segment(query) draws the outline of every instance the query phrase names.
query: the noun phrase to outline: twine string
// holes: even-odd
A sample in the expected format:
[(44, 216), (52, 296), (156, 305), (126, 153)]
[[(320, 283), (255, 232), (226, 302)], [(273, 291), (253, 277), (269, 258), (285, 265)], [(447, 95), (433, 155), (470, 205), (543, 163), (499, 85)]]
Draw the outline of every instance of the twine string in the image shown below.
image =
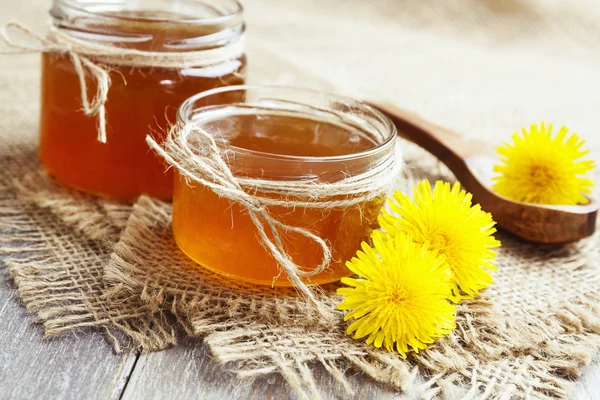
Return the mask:
[[(106, 114), (105, 105), (107, 100), (108, 92), (110, 85), (110, 78), (106, 70), (98, 66), (85, 57), (80, 56), (75, 52), (70, 50), (68, 53), (73, 63), (79, 80), (80, 86), (81, 98), (83, 111), (86, 116), (98, 116), (98, 135), (97, 140), (102, 143), (106, 143)], [(96, 92), (91, 102), (88, 98), (84, 67), (89, 71), (96, 80), (97, 86)]]
[[(243, 53), (243, 38), (224, 46), (198, 51), (170, 52), (151, 52), (100, 44), (78, 38), (52, 25), (49, 27), (50, 33), (45, 37), (37, 33), (19, 21), (9, 21), (0, 28), (0, 40), (8, 47), (0, 50), (0, 54), (24, 54), (46, 52), (66, 53), (73, 63), (79, 81), (82, 106), (82, 110), (86, 116), (91, 117), (98, 116), (97, 140), (105, 144), (107, 140), (106, 127), (106, 103), (111, 82), (108, 70), (97, 63), (138, 67), (181, 68), (204, 67), (222, 63), (240, 57)], [(92, 76), (96, 83), (96, 91), (90, 100), (88, 94), (88, 84), (86, 80), (86, 72)]]

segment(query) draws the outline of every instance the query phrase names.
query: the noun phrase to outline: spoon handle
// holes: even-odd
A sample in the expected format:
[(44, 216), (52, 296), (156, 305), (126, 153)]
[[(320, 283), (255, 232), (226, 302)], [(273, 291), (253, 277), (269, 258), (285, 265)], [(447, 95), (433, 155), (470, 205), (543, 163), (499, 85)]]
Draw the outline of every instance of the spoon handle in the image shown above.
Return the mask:
[(452, 170), (456, 168), (463, 169), (459, 167), (464, 164), (464, 160), (483, 151), (484, 145), (476, 141), (468, 140), (456, 133), (446, 128), (434, 124), (424, 119), (417, 115), (404, 110), (394, 105), (387, 103), (371, 104), (389, 117), (398, 129), (398, 135), (420, 146), (434, 155)]

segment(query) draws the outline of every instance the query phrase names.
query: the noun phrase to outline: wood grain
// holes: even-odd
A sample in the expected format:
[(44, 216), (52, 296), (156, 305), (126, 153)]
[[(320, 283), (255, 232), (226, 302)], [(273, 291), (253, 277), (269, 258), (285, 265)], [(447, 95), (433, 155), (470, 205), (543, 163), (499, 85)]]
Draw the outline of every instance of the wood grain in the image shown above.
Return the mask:
[[(239, 380), (224, 367), (211, 362), (208, 348), (197, 339), (185, 338), (175, 347), (166, 351), (157, 353), (144, 353), (140, 357), (121, 400), (158, 400), (168, 398), (183, 400), (190, 399), (217, 400), (225, 399), (236, 400), (294, 400), (298, 398), (281, 376), (275, 375), (250, 382)], [(402, 395), (394, 392), (384, 385), (378, 384), (361, 374), (355, 374), (350, 378), (356, 395), (349, 397), (318, 367), (314, 372), (317, 376), (317, 384), (324, 399), (412, 399), (417, 397), (406, 395)], [(572, 398), (576, 400), (600, 400), (600, 363), (596, 361), (585, 369), (582, 379), (576, 386)]]
[(581, 379), (576, 385), (572, 397), (575, 400), (600, 400), (600, 359), (596, 358), (589, 366), (584, 369)]
[[(297, 394), (292, 391), (287, 383), (278, 375), (257, 379), (252, 382), (238, 379), (224, 367), (211, 362), (208, 348), (197, 339), (185, 338), (175, 347), (166, 351), (157, 353), (143, 353), (137, 362), (136, 367), (123, 396), (122, 400), (156, 400), (170, 398), (181, 400), (200, 398), (204, 400), (238, 399), (253, 400), (276, 399), (298, 399)], [(377, 384), (358, 373), (350, 378), (356, 394), (352, 399), (390, 399), (402, 397), (383, 385)], [(323, 389), (322, 395), (324, 399), (348, 398), (340, 387), (319, 368), (315, 370), (318, 387)]]
[(126, 351), (121, 355), (115, 355), (110, 344), (103, 333), (96, 331), (82, 331), (50, 339), (44, 339), (41, 327), (32, 323), (33, 316), (20, 303), (15, 290), (11, 288), (5, 273), (0, 271), (2, 278), (0, 282), (0, 398), (8, 400), (35, 399), (62, 399), (66, 400), (91, 399), (118, 399), (123, 385), (130, 373), (136, 356), (133, 351)]

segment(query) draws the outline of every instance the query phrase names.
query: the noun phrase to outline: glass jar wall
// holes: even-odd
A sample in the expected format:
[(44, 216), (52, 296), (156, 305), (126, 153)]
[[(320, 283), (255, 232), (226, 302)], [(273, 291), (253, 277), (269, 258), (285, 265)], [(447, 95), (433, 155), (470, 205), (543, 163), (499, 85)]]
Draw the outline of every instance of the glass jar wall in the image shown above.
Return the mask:
[[(394, 164), (396, 130), (389, 119), (368, 105), (335, 95), (302, 89), (248, 86), (210, 90), (193, 97), (181, 106), (178, 117), (182, 126), (193, 124), (213, 136), (234, 176), (277, 182), (286, 181), (332, 183), (363, 178)], [(247, 209), (241, 204), (219, 196), (208, 187), (179, 175), (176, 169), (173, 204), (173, 231), (177, 244), (191, 258), (204, 267), (236, 279), (265, 285), (288, 286), (290, 282), (271, 253), (261, 243), (257, 229)], [(305, 229), (325, 240), (332, 250), (332, 261), (323, 272), (306, 278), (305, 282), (320, 284), (334, 281), (349, 274), (344, 263), (355, 255), (362, 241), (368, 240), (386, 193), (377, 193), (369, 199), (327, 208), (286, 205), (268, 205), (268, 212), (282, 224)], [(323, 258), (322, 248), (313, 240), (297, 232), (283, 231), (283, 242), (287, 254), (306, 271), (314, 270)], [(260, 186), (246, 190), (294, 203), (294, 197), (271, 192), (260, 193)], [(308, 190), (298, 198), (304, 200), (315, 195)], [(192, 149), (197, 141), (193, 134), (188, 138)], [(205, 154), (205, 149), (197, 148), (198, 154)], [(340, 199), (333, 196), (326, 201)]]
[[(211, 65), (174, 67), (136, 66), (113, 64), (97, 61), (90, 55), (89, 60), (109, 73), (110, 81), (106, 104), (106, 144), (97, 140), (98, 118), (85, 115), (82, 109), (80, 78), (68, 52), (48, 52), (43, 55), (42, 65), (40, 147), (41, 158), (49, 173), (71, 187), (95, 194), (128, 201), (144, 193), (165, 200), (172, 198), (172, 173), (147, 146), (145, 138), (149, 132), (159, 140), (164, 137), (169, 124), (176, 122), (176, 108), (191, 95), (208, 89), (243, 83), (247, 58), (243, 54)], [(239, 43), (243, 39), (244, 25), (241, 6), (235, 0), (126, 0), (117, 2), (106, 0), (90, 2), (82, 0), (55, 0), (51, 12), (53, 26), (62, 33), (81, 41), (121, 49), (131, 49), (155, 53), (208, 51)], [(87, 68), (84, 73), (88, 96), (91, 100), (96, 93), (98, 83)]]

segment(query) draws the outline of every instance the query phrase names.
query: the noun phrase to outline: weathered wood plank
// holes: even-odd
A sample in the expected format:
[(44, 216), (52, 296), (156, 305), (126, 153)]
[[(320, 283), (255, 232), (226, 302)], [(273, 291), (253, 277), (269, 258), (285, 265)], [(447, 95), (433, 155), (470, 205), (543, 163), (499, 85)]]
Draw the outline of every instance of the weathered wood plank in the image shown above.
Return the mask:
[(134, 351), (126, 351), (120, 355), (115, 355), (110, 344), (102, 332), (88, 330), (44, 340), (41, 327), (32, 323), (32, 316), (20, 303), (15, 290), (9, 287), (10, 283), (1, 271), (2, 277), (0, 284), (0, 398), (8, 400), (33, 399), (62, 399), (66, 400), (93, 399), (118, 399), (125, 383), (132, 369), (136, 355)]
[(572, 397), (576, 400), (600, 400), (600, 358), (597, 357), (584, 371), (581, 379), (576, 386)]
[[(157, 400), (166, 398), (215, 400), (226, 399), (236, 400), (297, 399), (297, 395), (292, 392), (288, 384), (278, 375), (258, 379), (251, 383), (239, 380), (224, 368), (211, 362), (208, 348), (198, 340), (184, 339), (178, 346), (160, 353), (142, 353), (123, 396), (122, 400)], [(379, 399), (408, 398), (395, 393), (383, 385), (377, 384), (362, 375), (358, 374), (351, 378), (356, 395), (353, 399)], [(600, 400), (600, 362), (596, 361), (585, 370), (581, 383), (577, 384), (573, 397), (574, 400)], [(325, 399), (347, 398), (331, 378), (321, 374), (318, 380), (318, 386), (325, 390), (322, 394)]]
[[(233, 373), (229, 372), (223, 367), (211, 361), (208, 348), (197, 339), (184, 339), (174, 348), (158, 353), (142, 353), (123, 396), (122, 400), (156, 400), (170, 398), (181, 400), (190, 399), (216, 400), (227, 399), (248, 399), (255, 400), (276, 399), (281, 400), (298, 398), (281, 376), (277, 375), (257, 379), (252, 382), (237, 379)], [(387, 387), (366, 380), (362, 375), (354, 375), (350, 379), (356, 394), (353, 399), (392, 399), (398, 396)], [(317, 386), (325, 390), (322, 394), (325, 399), (343, 398), (343, 390), (329, 377), (322, 373), (321, 369), (317, 369), (318, 379)]]

